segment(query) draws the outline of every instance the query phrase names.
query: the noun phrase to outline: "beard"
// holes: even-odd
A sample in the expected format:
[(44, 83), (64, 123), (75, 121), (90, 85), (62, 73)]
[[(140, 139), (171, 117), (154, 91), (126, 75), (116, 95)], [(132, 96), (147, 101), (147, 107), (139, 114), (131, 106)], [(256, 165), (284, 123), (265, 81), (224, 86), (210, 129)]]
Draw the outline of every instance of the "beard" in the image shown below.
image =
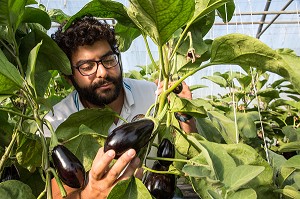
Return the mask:
[[(100, 79), (100, 81), (96, 82), (89, 86), (85, 87), (81, 87), (77, 84), (72, 75), (70, 78), (81, 99), (85, 100), (94, 105), (102, 107), (109, 104), (114, 101), (116, 100), (120, 93), (123, 86), (123, 78), (121, 73), (118, 77), (112, 77), (108, 76), (104, 79)], [(100, 93), (99, 93), (95, 90), (100, 87), (106, 83), (111, 83), (115, 86), (111, 89), (107, 89)]]

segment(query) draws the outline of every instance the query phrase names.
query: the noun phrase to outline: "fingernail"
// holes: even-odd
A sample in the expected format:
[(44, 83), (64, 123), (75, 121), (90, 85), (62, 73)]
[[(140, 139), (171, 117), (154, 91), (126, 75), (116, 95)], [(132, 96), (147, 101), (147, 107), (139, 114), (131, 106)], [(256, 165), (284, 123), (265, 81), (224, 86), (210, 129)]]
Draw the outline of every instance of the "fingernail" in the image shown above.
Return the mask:
[(107, 153), (108, 156), (113, 157), (115, 156), (115, 152), (113, 150), (109, 150)]
[(130, 149), (127, 153), (128, 156), (130, 157), (134, 157), (136, 153), (135, 152), (133, 149)]

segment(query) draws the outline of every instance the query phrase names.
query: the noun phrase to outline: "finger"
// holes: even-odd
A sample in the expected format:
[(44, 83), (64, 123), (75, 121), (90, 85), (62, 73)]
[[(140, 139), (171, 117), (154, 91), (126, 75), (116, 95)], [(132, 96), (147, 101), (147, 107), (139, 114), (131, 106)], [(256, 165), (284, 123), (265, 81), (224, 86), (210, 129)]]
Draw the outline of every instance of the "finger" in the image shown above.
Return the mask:
[(91, 177), (97, 180), (101, 179), (105, 173), (109, 168), (109, 165), (114, 158), (115, 156), (115, 151), (113, 150), (109, 150), (105, 153), (104, 154), (103, 147), (101, 147), (98, 151), (96, 156), (94, 159), (90, 173)]
[(110, 169), (106, 174), (105, 176), (105, 180), (108, 185), (112, 185), (120, 175), (121, 173), (126, 167), (131, 160), (133, 160), (136, 154), (135, 150), (134, 149), (130, 149), (122, 155)]
[(139, 166), (140, 160), (138, 157), (135, 157), (128, 165), (123, 173), (118, 179), (118, 181), (120, 180), (124, 180), (129, 178), (134, 175), (135, 172)]

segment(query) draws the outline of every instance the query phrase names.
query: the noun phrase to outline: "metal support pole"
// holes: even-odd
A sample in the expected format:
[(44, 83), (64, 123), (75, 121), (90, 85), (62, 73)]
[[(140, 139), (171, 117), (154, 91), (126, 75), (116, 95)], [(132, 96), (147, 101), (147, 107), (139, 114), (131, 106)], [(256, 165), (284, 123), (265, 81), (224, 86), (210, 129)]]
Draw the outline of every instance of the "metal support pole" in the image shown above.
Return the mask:
[[(258, 35), (261, 31), (266, 18), (267, 14), (263, 14), (261, 18), (261, 22), (262, 22), (259, 26), (257, 31), (256, 38), (258, 38)], [(264, 11), (268, 11), (271, 3), (271, 0), (268, 0), (266, 3)]]
[[(271, 22), (271, 23), (270, 23), (258, 34), (257, 34), (256, 38), (258, 38), (259, 39), (262, 34), (269, 28), (272, 23), (273, 25), (273, 22), (277, 21), (276, 20), (280, 15), (281, 14), (277, 14), (273, 19)], [(290, 0), (283, 8), (282, 11), (284, 11), (293, 1), (294, 0)]]

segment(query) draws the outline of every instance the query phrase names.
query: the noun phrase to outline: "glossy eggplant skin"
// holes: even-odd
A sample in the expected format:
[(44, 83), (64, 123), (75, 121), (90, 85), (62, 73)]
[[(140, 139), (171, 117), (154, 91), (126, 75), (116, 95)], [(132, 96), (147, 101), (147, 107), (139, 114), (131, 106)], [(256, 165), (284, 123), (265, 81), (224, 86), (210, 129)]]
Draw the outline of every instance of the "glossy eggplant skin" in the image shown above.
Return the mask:
[(173, 93), (178, 94), (183, 90), (183, 86), (181, 82), (173, 91)]
[[(171, 174), (164, 174), (154, 173), (150, 172), (144, 182), (144, 184), (148, 190), (151, 194), (153, 196), (157, 199), (169, 199), (173, 198), (175, 192), (176, 186), (176, 180), (175, 175)], [(153, 165), (152, 169), (160, 171), (164, 171), (168, 170), (168, 168), (162, 165), (157, 161)]]
[[(157, 153), (157, 157), (170, 158), (174, 158), (175, 156), (175, 148), (173, 144), (166, 138), (164, 138), (161, 142), (158, 148)], [(161, 165), (169, 167), (172, 163), (171, 161), (167, 161), (159, 160), (159, 161)]]
[(70, 187), (75, 188), (82, 188), (85, 184), (86, 177), (86, 173), (84, 167), (78, 158), (68, 149), (64, 146), (62, 145), (58, 145), (53, 148), (52, 154), (53, 164), (55, 168), (57, 171), (59, 177), (62, 181), (64, 183)]
[(118, 127), (111, 132), (108, 136), (104, 145), (104, 152), (109, 151), (107, 150), (113, 149), (116, 153), (115, 159), (117, 159), (126, 151), (131, 148), (135, 149), (137, 153), (150, 141), (152, 132), (154, 128), (154, 123), (152, 120), (148, 119), (142, 119), (133, 122), (124, 124)]
[(4, 167), (3, 171), (1, 175), (0, 182), (3, 182), (9, 180), (20, 180), (20, 176), (18, 170), (14, 164), (13, 164), (10, 166)]

